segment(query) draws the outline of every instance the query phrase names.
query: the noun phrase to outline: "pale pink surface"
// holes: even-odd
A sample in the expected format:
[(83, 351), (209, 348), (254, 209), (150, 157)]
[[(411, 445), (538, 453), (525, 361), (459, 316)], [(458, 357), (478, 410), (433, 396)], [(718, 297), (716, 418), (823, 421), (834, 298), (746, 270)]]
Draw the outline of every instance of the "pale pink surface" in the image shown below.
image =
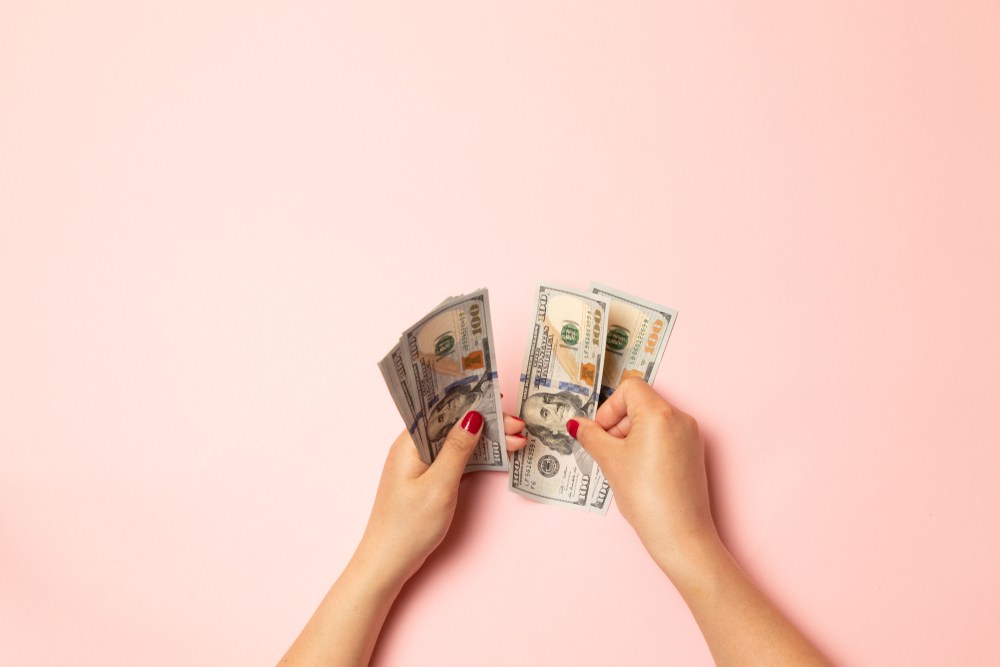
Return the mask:
[[(1000, 5), (993, 3), (490, 3), (161, 3), (4, 1), (0, 15), (0, 665), (230, 665), (275, 663), (348, 558), (364, 526), (387, 446), (401, 425), (375, 365), (402, 329), (447, 295), (488, 285), (508, 410), (531, 317), (532, 285), (539, 279), (581, 285), (595, 279), (676, 307), (681, 312), (656, 387), (700, 419), (708, 440), (714, 507), (727, 543), (760, 584), (839, 663), (865, 665), (995, 665), (998, 653), (1000, 405)], [(507, 493), (502, 474), (469, 477), (453, 535), (404, 592), (375, 656), (378, 665), (707, 665), (711, 658), (682, 601), (653, 565), (615, 507), (606, 519), (541, 506)]]

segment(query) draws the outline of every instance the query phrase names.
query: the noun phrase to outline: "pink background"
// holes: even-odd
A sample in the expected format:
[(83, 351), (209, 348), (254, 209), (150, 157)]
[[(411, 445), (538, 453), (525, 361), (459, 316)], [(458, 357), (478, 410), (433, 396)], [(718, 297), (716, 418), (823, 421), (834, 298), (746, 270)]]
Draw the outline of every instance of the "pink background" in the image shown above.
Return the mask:
[[(995, 2), (514, 3), (110, 2), (4, 0), (0, 16), (0, 665), (266, 665), (278, 660), (350, 555), (365, 523), (386, 448), (402, 425), (375, 365), (401, 331), (448, 294), (490, 287), (503, 388), (510, 408), (538, 279), (580, 285), (596, 279), (680, 310), (656, 387), (701, 421), (707, 438), (714, 508), (726, 542), (756, 580), (838, 663), (864, 665), (998, 664), (1000, 402), (1000, 5)], [(376, 653), (376, 665), (708, 665), (711, 658), (689, 613), (614, 507), (606, 519), (538, 505), (505, 492), (505, 476), (481, 472), (466, 479), (454, 533), (399, 599)]]

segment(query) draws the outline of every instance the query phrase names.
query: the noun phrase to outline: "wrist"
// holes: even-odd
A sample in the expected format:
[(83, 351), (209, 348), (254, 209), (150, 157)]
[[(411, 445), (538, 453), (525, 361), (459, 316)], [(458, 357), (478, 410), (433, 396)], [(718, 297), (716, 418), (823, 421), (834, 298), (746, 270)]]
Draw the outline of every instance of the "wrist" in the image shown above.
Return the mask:
[(671, 580), (678, 589), (687, 586), (699, 584), (717, 568), (718, 564), (730, 558), (728, 551), (714, 529), (673, 538), (661, 544), (647, 545), (654, 560), (660, 568)]
[(394, 598), (408, 579), (419, 566), (409, 567), (384, 549), (363, 540), (347, 565), (343, 575), (358, 583), (367, 591), (376, 596)]

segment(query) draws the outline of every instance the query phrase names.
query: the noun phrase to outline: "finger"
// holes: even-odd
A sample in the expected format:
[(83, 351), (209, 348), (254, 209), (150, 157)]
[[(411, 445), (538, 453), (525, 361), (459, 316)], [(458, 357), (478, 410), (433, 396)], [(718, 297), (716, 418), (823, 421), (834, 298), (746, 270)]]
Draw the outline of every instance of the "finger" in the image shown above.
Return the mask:
[(426, 473), (438, 479), (442, 484), (457, 485), (464, 471), (466, 464), (480, 437), (483, 425), (483, 416), (478, 412), (473, 410), (468, 412), (460, 421), (455, 424), (449, 432), (435, 460)]
[(396, 439), (390, 448), (386, 462), (386, 469), (410, 478), (417, 477), (427, 470), (428, 465), (422, 461), (416, 446), (410, 434), (404, 430)]
[(527, 443), (527, 437), (524, 435), (519, 433), (517, 434), (506, 434), (506, 447), (509, 452), (514, 452), (524, 448)]
[(606, 432), (596, 421), (584, 418), (570, 419), (567, 425), (567, 430), (605, 471), (613, 465), (614, 455), (621, 450), (623, 441)]
[(627, 415), (620, 421), (609, 428), (605, 427), (605, 430), (612, 435), (619, 438), (626, 438), (631, 430), (631, 418)]
[(646, 382), (639, 378), (626, 378), (597, 411), (595, 419), (604, 429), (608, 429), (622, 421), (627, 416), (634, 416), (636, 411), (656, 402), (664, 401)]
[(522, 433), (524, 429), (525, 425), (524, 421), (517, 417), (508, 413), (504, 413), (504, 432), (508, 435), (513, 435)]

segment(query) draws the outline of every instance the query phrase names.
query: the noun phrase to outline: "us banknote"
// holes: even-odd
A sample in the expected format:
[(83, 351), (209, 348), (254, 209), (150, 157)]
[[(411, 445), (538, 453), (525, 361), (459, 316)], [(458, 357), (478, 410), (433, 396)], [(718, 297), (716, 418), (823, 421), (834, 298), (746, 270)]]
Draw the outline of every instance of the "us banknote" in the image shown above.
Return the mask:
[(435, 459), (451, 427), (470, 409), (482, 413), (484, 423), (480, 439), (465, 470), (506, 470), (508, 462), (503, 431), (502, 411), (497, 380), (497, 368), (487, 290), (483, 289), (470, 294), (449, 298), (403, 333), (399, 343), (379, 365), (402, 417), (424, 461), (429, 464)]
[[(677, 316), (677, 311), (639, 298), (600, 284), (591, 283), (591, 293), (608, 302), (608, 329), (605, 359), (600, 391), (600, 402), (603, 403), (626, 378), (637, 377), (651, 384), (659, 366), (668, 339)], [(591, 511), (602, 514), (607, 514), (613, 493), (600, 467), (595, 465), (595, 474), (588, 503)]]
[(537, 287), (532, 332), (524, 356), (516, 411), (524, 421), (527, 440), (526, 447), (512, 455), (509, 479), (509, 490), (540, 502), (586, 510), (596, 466), (592, 458), (566, 430), (566, 422), (575, 417), (593, 417), (597, 407), (607, 333), (607, 301), (601, 297), (571, 289), (542, 284)]
[(422, 460), (428, 463), (431, 459), (429, 449), (416, 428), (417, 402), (407, 378), (406, 369), (406, 363), (401, 346), (398, 342), (388, 354), (378, 364), (379, 368), (388, 387), (392, 398), (416, 446)]

